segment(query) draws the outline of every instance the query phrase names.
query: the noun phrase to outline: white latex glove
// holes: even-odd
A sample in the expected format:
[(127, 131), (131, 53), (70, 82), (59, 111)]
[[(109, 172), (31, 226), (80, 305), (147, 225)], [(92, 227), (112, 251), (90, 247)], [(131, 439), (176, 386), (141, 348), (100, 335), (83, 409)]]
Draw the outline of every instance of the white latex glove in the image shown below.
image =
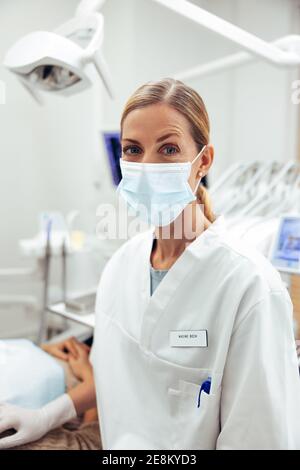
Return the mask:
[(28, 409), (6, 403), (0, 403), (0, 433), (12, 428), (18, 431), (14, 434), (0, 439), (0, 449), (10, 448), (34, 441), (40, 438), (52, 429), (56, 428), (77, 416), (76, 410), (72, 400), (69, 395), (66, 393), (56, 399), (50, 402), (41, 408), (37, 409)]

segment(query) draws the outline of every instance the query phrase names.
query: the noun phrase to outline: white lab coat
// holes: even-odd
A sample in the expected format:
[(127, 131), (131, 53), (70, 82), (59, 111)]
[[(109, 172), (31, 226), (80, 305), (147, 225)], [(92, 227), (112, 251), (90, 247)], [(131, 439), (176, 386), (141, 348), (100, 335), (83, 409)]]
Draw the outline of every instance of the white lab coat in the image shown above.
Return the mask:
[[(149, 263), (154, 233), (152, 229), (137, 235), (124, 243), (106, 264), (99, 283), (96, 305), (96, 324), (91, 359), (94, 369), (98, 409), (103, 449), (300, 449), (300, 384), (292, 323), (292, 303), (279, 275), (266, 258), (256, 251), (233, 239), (226, 229), (224, 216), (222, 215), (189, 245), (174, 263), (151, 297)], [(171, 347), (169, 341), (170, 330), (208, 330), (208, 347)], [(197, 403), (200, 384), (211, 376), (211, 393), (201, 392), (200, 408)]]

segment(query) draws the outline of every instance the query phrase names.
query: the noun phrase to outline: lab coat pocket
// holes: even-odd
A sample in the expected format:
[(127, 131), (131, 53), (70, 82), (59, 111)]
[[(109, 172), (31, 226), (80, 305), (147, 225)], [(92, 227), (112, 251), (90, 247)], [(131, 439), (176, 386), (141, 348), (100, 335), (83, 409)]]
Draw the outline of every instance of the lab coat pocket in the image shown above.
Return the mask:
[(171, 406), (171, 410), (174, 421), (174, 425), (172, 431), (172, 449), (183, 449), (187, 450), (206, 449), (215, 449), (218, 435), (220, 431), (220, 408), (221, 384), (222, 374), (212, 373), (207, 375), (211, 377), (211, 382), (210, 393), (206, 393), (203, 389), (200, 396), (200, 405), (198, 408), (198, 399), (201, 386), (204, 380), (204, 377), (196, 383), (185, 380), (179, 379), (177, 389), (169, 387), (168, 392)]

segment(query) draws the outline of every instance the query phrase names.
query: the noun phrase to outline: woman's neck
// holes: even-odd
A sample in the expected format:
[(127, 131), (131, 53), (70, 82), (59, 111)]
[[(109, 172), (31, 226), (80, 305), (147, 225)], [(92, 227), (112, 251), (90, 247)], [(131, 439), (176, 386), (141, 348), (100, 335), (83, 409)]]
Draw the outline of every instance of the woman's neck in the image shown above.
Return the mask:
[(207, 229), (211, 222), (205, 217), (198, 204), (196, 203), (189, 204), (175, 221), (173, 221), (168, 227), (156, 227), (155, 232), (155, 238), (151, 254), (151, 264), (156, 269), (169, 269), (183, 252), (187, 246), (195, 240), (203, 231)]

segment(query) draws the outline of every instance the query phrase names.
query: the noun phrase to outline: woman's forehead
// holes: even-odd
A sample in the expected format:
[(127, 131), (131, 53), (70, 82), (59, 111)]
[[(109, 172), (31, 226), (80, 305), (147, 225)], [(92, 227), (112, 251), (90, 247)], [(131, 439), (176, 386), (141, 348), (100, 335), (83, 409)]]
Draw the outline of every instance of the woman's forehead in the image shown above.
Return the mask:
[(164, 104), (156, 104), (133, 110), (125, 117), (123, 124), (123, 139), (128, 138), (135, 138), (131, 135), (134, 131), (137, 139), (137, 133), (141, 136), (149, 135), (158, 137), (165, 132), (173, 132), (178, 134), (178, 137), (186, 137), (186, 134), (189, 133), (189, 127), (188, 122), (182, 114), (173, 108)]

